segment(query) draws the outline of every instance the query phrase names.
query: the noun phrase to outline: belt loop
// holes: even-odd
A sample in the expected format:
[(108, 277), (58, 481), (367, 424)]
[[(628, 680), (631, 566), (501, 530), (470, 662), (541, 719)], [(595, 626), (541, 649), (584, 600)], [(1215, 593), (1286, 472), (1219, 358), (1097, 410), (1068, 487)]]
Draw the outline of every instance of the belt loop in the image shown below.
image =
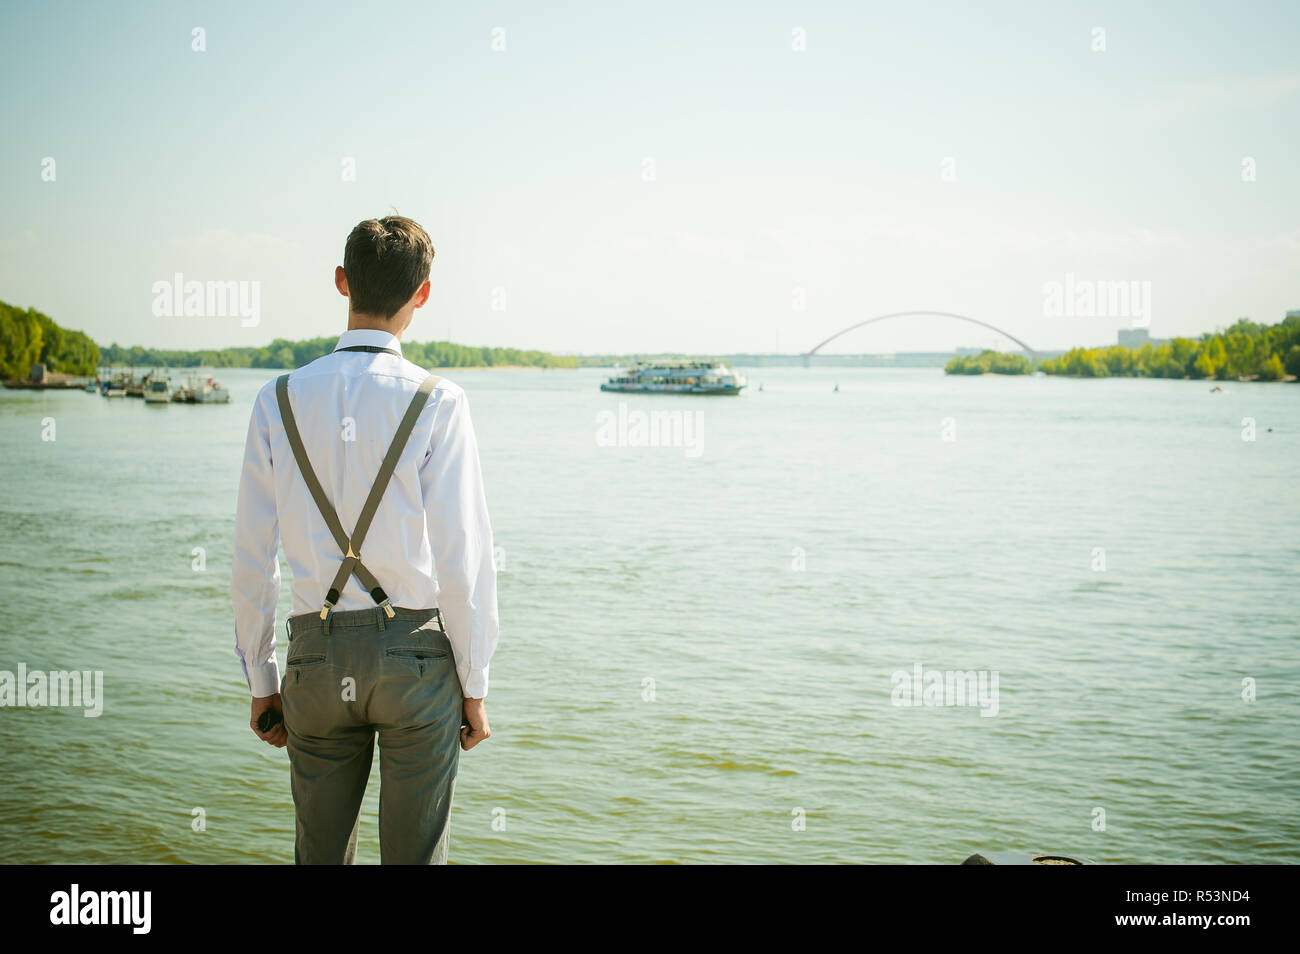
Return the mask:
[(322, 629), (323, 635), (328, 636), (330, 629), (330, 614), (326, 613), (322, 619)]
[(382, 609), (376, 607), (375, 614), (378, 628), (381, 632), (385, 630), (385, 614)]

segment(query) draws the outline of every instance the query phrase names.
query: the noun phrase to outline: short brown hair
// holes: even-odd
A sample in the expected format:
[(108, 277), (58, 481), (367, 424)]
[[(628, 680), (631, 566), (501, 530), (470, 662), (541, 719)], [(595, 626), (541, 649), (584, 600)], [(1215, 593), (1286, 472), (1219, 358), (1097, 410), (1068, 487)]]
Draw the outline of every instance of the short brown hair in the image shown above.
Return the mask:
[(430, 237), (418, 223), (404, 216), (393, 215), (380, 219), (369, 219), (361, 222), (351, 231), (346, 242), (343, 266), (353, 313), (392, 318), (407, 302), (428, 277), (435, 252)]

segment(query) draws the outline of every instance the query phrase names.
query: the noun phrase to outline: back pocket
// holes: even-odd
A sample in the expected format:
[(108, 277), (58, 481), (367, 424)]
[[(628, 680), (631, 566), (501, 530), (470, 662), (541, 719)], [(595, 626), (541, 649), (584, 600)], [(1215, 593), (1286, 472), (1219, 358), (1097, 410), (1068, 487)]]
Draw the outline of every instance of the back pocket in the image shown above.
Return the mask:
[(308, 667), (324, 662), (326, 658), (325, 653), (302, 653), (286, 659), (286, 669), (294, 669)]
[(445, 650), (428, 646), (407, 645), (390, 647), (386, 651), (387, 657), (396, 661), (419, 676), (423, 676), (426, 671), (438, 661), (446, 658), (447, 654)]
[(422, 659), (437, 659), (446, 657), (446, 651), (426, 646), (398, 646), (387, 649), (387, 655), (391, 657)]

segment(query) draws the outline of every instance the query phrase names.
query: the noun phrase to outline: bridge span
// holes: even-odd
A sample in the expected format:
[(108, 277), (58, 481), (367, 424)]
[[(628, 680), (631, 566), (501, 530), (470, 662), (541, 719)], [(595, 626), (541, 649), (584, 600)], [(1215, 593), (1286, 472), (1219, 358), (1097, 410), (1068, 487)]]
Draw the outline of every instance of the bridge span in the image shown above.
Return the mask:
[(1006, 331), (981, 320), (959, 314), (935, 311), (908, 311), (885, 314), (857, 322), (839, 331), (817, 344), (808, 351), (802, 354), (805, 366), (809, 366), (814, 355), (829, 343), (846, 334), (859, 328), (881, 321), (894, 318), (926, 316), (951, 318), (961, 320), (992, 330), (1013, 342), (1026, 352), (1032, 358), (1040, 357), (1040, 353), (1025, 342)]

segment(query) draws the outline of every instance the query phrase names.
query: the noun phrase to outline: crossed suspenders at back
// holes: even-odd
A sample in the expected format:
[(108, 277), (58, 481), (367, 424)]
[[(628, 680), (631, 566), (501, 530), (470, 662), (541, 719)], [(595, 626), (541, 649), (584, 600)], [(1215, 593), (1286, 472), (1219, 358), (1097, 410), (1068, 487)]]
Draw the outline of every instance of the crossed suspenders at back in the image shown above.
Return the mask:
[[(338, 601), (349, 575), (354, 575), (389, 619), (395, 616), (388, 597), (378, 582), (360, 560), (361, 547), (379, 504), (419, 415), (440, 378), (431, 374), (420, 383), (393, 437), (351, 536), (344, 531), (336, 511), (326, 496), (309, 460), (289, 402), (288, 391), (289, 373), (277, 378), (276, 395), (284, 427), (298, 467), (316, 504), (343, 556), (342, 562), (327, 593), (320, 617), (324, 621)], [(370, 346), (357, 346), (336, 350), (399, 353), (394, 350)]]

